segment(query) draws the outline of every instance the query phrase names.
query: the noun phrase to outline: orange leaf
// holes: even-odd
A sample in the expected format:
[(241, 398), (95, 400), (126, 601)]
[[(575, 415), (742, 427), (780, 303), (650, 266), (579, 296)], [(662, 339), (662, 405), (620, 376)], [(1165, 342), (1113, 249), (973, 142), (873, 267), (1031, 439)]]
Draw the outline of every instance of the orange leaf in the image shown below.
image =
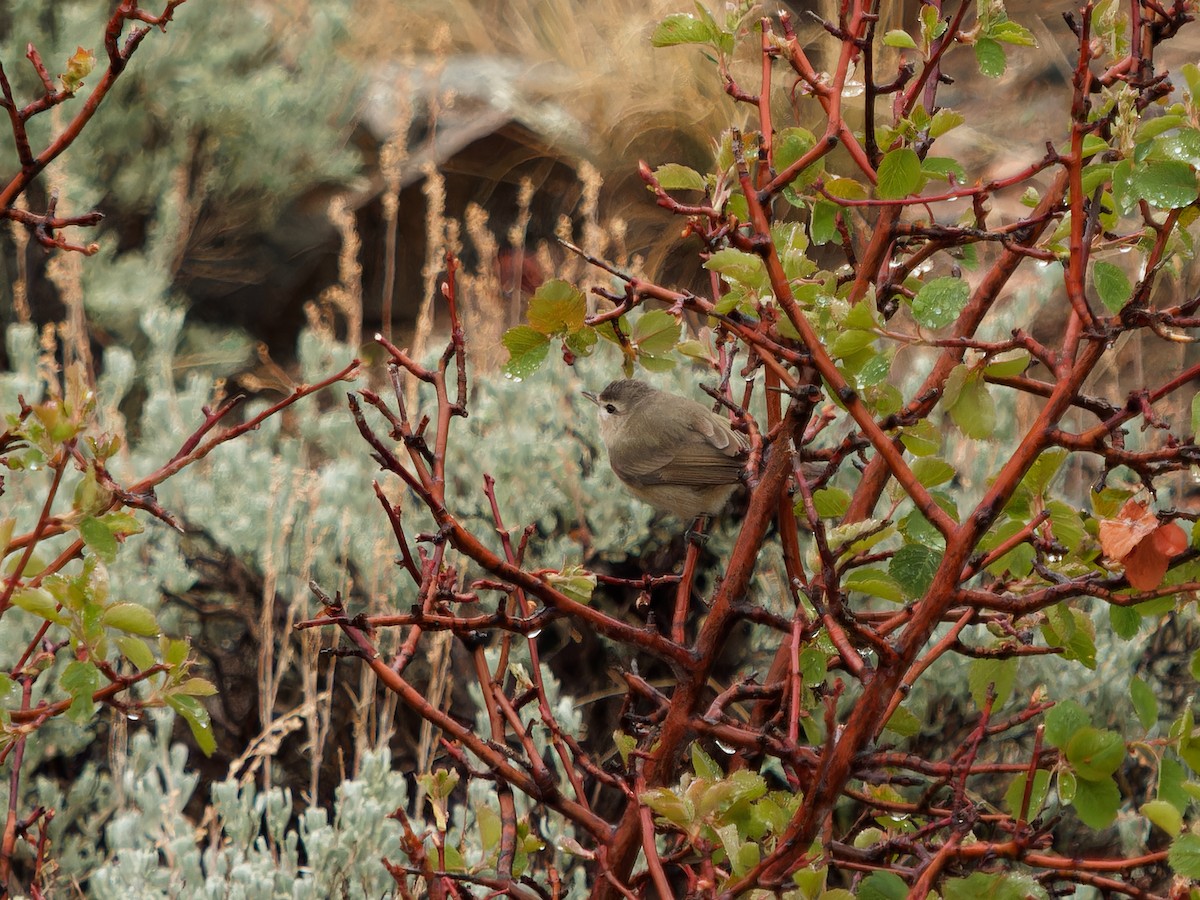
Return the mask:
[(1131, 586), (1140, 591), (1150, 590), (1161, 585), (1169, 564), (1169, 557), (1157, 548), (1154, 540), (1143, 540), (1122, 560), (1127, 578)]
[(1108, 558), (1122, 562), (1144, 539), (1160, 527), (1157, 518), (1144, 504), (1130, 499), (1123, 506), (1117, 518), (1099, 520), (1099, 538), (1102, 550)]
[(1157, 549), (1169, 558), (1181, 554), (1188, 546), (1188, 535), (1177, 523), (1171, 522), (1160, 527), (1153, 533), (1152, 538)]

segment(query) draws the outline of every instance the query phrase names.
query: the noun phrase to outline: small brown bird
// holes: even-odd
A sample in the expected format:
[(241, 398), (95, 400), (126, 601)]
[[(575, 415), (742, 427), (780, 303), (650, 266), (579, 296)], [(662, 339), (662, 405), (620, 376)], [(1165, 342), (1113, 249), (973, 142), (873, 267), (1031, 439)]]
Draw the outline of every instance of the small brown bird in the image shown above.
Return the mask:
[(599, 395), (584, 391), (584, 395), (599, 406), (600, 430), (613, 471), (634, 496), (655, 507), (686, 519), (719, 513), (741, 479), (748, 441), (732, 428), (728, 420), (691, 399), (655, 389), (642, 381), (628, 379), (611, 382)]

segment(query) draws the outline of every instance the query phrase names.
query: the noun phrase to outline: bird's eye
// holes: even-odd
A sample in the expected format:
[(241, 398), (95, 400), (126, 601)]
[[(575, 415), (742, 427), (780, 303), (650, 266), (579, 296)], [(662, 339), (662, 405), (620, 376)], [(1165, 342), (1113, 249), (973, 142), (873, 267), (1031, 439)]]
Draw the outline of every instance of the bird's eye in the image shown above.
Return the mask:
[(616, 405), (609, 403), (605, 405), (605, 411), (610, 414), (615, 414), (617, 411)]

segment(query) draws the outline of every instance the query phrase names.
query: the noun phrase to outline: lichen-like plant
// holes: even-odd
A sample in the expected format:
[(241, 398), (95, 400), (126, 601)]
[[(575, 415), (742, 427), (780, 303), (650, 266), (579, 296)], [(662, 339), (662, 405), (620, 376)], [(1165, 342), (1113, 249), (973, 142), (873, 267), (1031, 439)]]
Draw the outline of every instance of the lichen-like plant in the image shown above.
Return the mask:
[[(1154, 57), (1192, 18), (1189, 2), (1090, 3), (1065, 19), (1077, 49), (1061, 122), (1039, 160), (985, 180), (934, 150), (964, 119), (937, 99), (956, 60), (966, 56), (989, 78), (1004, 73), (1006, 45), (1033, 45), (1032, 33), (1008, 18), (1001, 2), (922, 3), (913, 28), (877, 33), (879, 3), (844, 0), (825, 29), (837, 43), (831, 72), (818, 72), (787, 18), (755, 20), (739, 8), (722, 21), (703, 9), (662, 22), (656, 44), (701, 44), (754, 124), (722, 135), (712, 170), (642, 166), (652, 196), (702, 242), (708, 289), (684, 290), (631, 276), (596, 258), (615, 284), (588, 296), (557, 280), (531, 298), (527, 324), (508, 332), (509, 376), (528, 377), (559, 343), (567, 362), (614, 345), (626, 369), (662, 370), (687, 355), (719, 381), (718, 400), (749, 438), (748, 502), (716, 585), (698, 597), (695, 546), (682, 572), (626, 581), (579, 566), (536, 570), (523, 564), (534, 530), (514, 543), (489, 478), (480, 487), (491, 503), (496, 534), (474, 534), (455, 513), (448, 453), (469, 395), (452, 260), (443, 293), (454, 330), (432, 368), (385, 341), (395, 401), (360, 390), (350, 409), (375, 458), (400, 486), (376, 485), (414, 599), (394, 614), (354, 616), (318, 588), (327, 613), (303, 626), (337, 625), (380, 682), (439, 731), (450, 768), (422, 776), (439, 827), (425, 834), (406, 825), (408, 862), (388, 861), (401, 896), (567, 896), (563, 876), (582, 870), (593, 897), (835, 896), (845, 886), (871, 897), (1046, 896), (1082, 885), (1136, 897), (1163, 896), (1200, 874), (1200, 838), (1193, 831), (1200, 739), (1189, 703), (1160, 719), (1159, 692), (1140, 678), (1129, 682), (1130, 716), (1120, 718), (1054, 686), (1024, 687), (1030, 667), (1054, 657), (1062, 667), (1098, 668), (1097, 647), (1135, 636), (1144, 623), (1191, 615), (1200, 577), (1187, 512), (1158, 503), (1174, 476), (1200, 463), (1195, 405), (1177, 400), (1200, 375), (1200, 363), (1153, 369), (1133, 389), (1093, 378), (1134, 337), (1171, 344), (1194, 339), (1200, 296), (1183, 287), (1198, 206), (1200, 68), (1185, 64), (1180, 92)], [(563, 619), (613, 646), (627, 694), (616, 744), (567, 729), (545, 686), (538, 636)], [(473, 669), (479, 712), (433, 704), (411, 665), (434, 631), (458, 636)], [(975, 704), (964, 727), (931, 741), (909, 699), (933, 667), (957, 666)], [(1051, 322), (1012, 328), (999, 306), (1020, 271), (1043, 264), (1062, 270), (1057, 287), (1039, 276)], [(593, 603), (599, 584), (674, 596), (670, 623), (630, 621)], [(1057, 478), (1066, 461), (1085, 457), (1095, 490), (1077, 498)], [(755, 671), (732, 639), (746, 623), (774, 662)], [(758, 53), (757, 91), (747, 89), (734, 51), (747, 35)], [(432, 533), (406, 533), (401, 509), (415, 501), (434, 517)], [(783, 562), (776, 596), (754, 577), (771, 549)], [(403, 628), (398, 654), (380, 655), (377, 631)], [(406, 405), (406, 378), (421, 384), (428, 409)], [(1121, 820), (1123, 840), (1079, 842)], [(640, 676), (643, 664), (670, 671), (667, 685)], [(476, 801), (451, 825), (465, 783)], [(698, 316), (708, 327), (692, 337), (682, 327)], [(779, 122), (788, 104), (798, 123)], [(971, 462), (995, 458), (991, 473)]]

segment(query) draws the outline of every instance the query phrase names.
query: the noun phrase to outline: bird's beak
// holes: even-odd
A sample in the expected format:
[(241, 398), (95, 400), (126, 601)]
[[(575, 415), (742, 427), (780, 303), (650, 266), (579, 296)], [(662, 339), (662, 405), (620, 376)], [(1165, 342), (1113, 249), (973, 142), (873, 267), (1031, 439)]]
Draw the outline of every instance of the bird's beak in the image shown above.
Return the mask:
[(598, 395), (592, 392), (588, 391), (581, 391), (582, 395), (584, 396), (592, 402), (597, 405), (599, 405)]

